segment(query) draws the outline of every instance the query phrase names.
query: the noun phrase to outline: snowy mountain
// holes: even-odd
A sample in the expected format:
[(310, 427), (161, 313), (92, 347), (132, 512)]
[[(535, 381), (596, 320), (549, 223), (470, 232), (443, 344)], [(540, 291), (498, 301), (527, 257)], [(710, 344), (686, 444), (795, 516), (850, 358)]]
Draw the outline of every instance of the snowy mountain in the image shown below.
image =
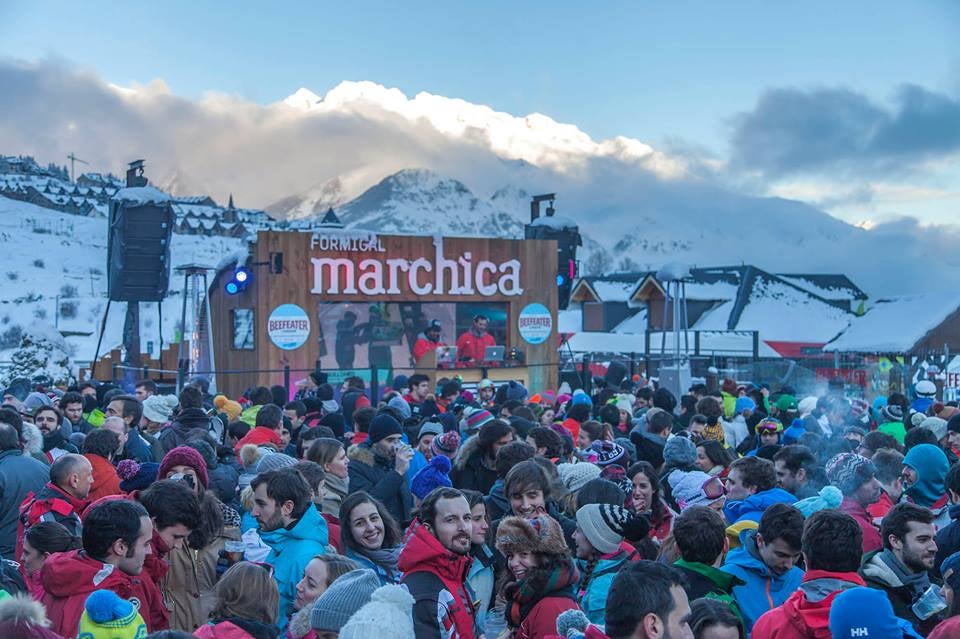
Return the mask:
[(305, 193), (284, 198), (266, 207), (267, 212), (289, 220), (302, 220), (322, 217), (330, 207), (336, 209), (356, 198), (373, 185), (385, 177), (364, 167), (341, 174), (323, 182)]
[(491, 201), (480, 199), (460, 181), (423, 169), (407, 169), (387, 177), (335, 211), (346, 227), (390, 233), (435, 234), (439, 232), (454, 236), (471, 236), (492, 235), (517, 238), (523, 236), (523, 221), (514, 215), (498, 208)]

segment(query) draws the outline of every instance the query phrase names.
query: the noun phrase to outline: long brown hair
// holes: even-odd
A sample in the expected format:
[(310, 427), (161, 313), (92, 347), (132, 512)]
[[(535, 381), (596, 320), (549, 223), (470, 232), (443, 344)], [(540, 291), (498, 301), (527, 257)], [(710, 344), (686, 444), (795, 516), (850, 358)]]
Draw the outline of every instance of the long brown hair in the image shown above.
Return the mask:
[(336, 457), (339, 451), (344, 448), (340, 441), (332, 438), (322, 437), (314, 440), (308, 449), (307, 454), (307, 460), (317, 463), (326, 471), (325, 464), (331, 463)]
[(215, 620), (221, 620), (232, 617), (256, 621), (272, 625), (277, 621), (279, 594), (275, 579), (267, 566), (241, 561), (228, 569), (214, 588), (215, 604), (210, 616)]

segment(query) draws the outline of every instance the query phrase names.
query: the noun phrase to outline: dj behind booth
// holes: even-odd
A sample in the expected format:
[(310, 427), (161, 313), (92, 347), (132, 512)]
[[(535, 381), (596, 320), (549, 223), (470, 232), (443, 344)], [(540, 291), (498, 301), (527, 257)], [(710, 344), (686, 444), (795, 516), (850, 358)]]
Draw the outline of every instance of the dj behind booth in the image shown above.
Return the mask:
[[(301, 371), (321, 370), (334, 385), (348, 376), (357, 376), (383, 390), (396, 375), (426, 374), (434, 383), (438, 377), (460, 376), (466, 385), (487, 377), (496, 382), (516, 379), (535, 389), (557, 387), (557, 241), (550, 239), (520, 240), (426, 236), (394, 236), (327, 228), (321, 232), (260, 232), (247, 257), (222, 267), (209, 290), (216, 369), (232, 373), (217, 375), (218, 389), (235, 395), (254, 385), (284, 384), (283, 367)], [(293, 379), (305, 377), (307, 373), (297, 372)]]

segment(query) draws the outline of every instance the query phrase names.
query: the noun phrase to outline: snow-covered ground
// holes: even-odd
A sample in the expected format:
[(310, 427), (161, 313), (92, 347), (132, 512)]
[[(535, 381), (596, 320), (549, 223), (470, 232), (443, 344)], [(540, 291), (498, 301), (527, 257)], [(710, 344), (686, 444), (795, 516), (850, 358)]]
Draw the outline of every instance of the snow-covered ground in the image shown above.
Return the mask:
[[(107, 220), (63, 213), (0, 196), (0, 253), (4, 256), (0, 271), (0, 361), (8, 361), (16, 347), (15, 338), (18, 330), (39, 322), (45, 322), (65, 333), (74, 363), (85, 363), (93, 358), (106, 303)], [(233, 238), (174, 235), (171, 251), (172, 266), (193, 263), (216, 266), (224, 256), (243, 249), (245, 241)], [(170, 344), (179, 335), (183, 281), (171, 270), (170, 293), (163, 305), (163, 344)], [(141, 303), (141, 344), (144, 351), (152, 345), (151, 355), (157, 356), (159, 349), (158, 312), (157, 303)], [(105, 353), (121, 344), (126, 303), (115, 302), (111, 306), (101, 349)]]

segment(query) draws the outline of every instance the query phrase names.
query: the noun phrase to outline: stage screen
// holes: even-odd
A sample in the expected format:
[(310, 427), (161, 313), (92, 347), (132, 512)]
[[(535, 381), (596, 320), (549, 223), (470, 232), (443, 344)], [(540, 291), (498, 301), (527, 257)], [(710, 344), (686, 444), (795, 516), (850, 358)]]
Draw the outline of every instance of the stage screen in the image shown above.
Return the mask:
[(341, 370), (368, 369), (373, 366), (383, 371), (394, 369), (412, 369), (415, 365), (413, 350), (417, 338), (432, 321), (439, 321), (441, 328), (440, 341), (447, 346), (455, 346), (459, 337), (470, 330), (475, 316), (482, 315), (488, 319), (487, 331), (493, 338), (496, 345), (507, 347), (507, 304), (473, 303), (328, 303), (318, 303), (318, 319), (321, 367), (326, 371)]

